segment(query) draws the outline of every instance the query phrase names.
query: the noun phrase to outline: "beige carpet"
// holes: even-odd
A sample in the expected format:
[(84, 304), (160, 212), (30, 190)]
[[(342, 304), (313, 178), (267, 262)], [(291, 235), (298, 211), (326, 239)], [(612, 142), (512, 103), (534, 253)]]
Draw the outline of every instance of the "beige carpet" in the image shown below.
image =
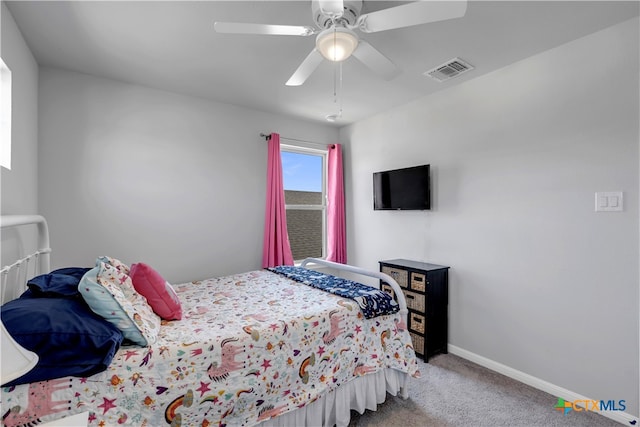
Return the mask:
[(422, 378), (412, 380), (409, 390), (409, 399), (405, 400), (388, 395), (386, 402), (378, 406), (377, 412), (367, 411), (361, 415), (352, 410), (350, 427), (363, 427), (367, 426), (392, 427), (424, 426), (443, 427), (463, 426), (480, 427), (538, 427), (556, 426), (587, 427), (619, 427), (623, 425), (596, 413), (572, 411), (565, 415), (553, 407), (558, 402), (556, 397), (528, 386), (454, 355), (449, 354), (432, 357), (428, 364), (419, 361)]

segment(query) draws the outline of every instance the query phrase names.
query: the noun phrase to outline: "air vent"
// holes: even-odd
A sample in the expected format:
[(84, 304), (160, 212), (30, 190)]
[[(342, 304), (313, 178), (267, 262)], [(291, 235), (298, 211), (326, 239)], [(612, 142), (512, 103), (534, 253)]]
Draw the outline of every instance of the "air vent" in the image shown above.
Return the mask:
[(468, 63), (464, 61), (459, 58), (454, 58), (422, 74), (431, 77), (439, 82), (442, 82), (458, 76), (464, 73), (473, 69), (474, 67)]

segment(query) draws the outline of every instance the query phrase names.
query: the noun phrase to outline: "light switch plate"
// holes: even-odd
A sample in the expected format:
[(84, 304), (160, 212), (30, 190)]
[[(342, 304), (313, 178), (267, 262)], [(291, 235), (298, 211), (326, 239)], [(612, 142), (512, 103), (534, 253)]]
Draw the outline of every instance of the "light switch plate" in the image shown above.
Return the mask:
[(595, 211), (600, 212), (623, 211), (623, 192), (595, 192)]

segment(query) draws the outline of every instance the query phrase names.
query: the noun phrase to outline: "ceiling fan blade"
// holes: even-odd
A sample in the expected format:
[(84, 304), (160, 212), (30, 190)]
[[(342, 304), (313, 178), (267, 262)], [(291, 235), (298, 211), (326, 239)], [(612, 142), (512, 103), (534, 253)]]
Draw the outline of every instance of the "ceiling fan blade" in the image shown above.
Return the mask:
[(329, 16), (333, 18), (340, 18), (344, 13), (344, 4), (343, 0), (317, 0), (319, 5), (320, 10), (324, 15)]
[(302, 85), (324, 59), (320, 52), (315, 47), (308, 56), (304, 60), (293, 74), (286, 83), (287, 86), (298, 86)]
[(465, 15), (467, 7), (467, 1), (440, 1), (422, 0), (366, 14), (361, 15), (356, 24), (361, 31), (370, 33), (411, 26), (461, 17)]
[(214, 30), (219, 33), (244, 34), (277, 35), (283, 35), (306, 36), (312, 35), (316, 33), (316, 31), (313, 27), (307, 26), (274, 25), (264, 24), (242, 23), (225, 22), (214, 22)]
[(390, 80), (399, 74), (400, 70), (394, 63), (367, 42), (360, 39), (359, 45), (353, 53), (352, 55), (364, 64), (386, 80)]

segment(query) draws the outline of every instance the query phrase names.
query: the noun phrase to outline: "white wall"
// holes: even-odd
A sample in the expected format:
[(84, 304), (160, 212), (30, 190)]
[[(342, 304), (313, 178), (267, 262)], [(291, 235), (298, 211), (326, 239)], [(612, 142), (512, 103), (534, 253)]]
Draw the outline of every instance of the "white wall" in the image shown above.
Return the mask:
[[(38, 66), (11, 14), (5, 4), (1, 1), (0, 8), (0, 54), (12, 73), (12, 167), (10, 171), (0, 166), (0, 214), (38, 214), (38, 191), (37, 187), (38, 171), (37, 151), (38, 137), (37, 115), (38, 107)], [(3, 231), (0, 240), (0, 265), (5, 265), (36, 249), (36, 232), (32, 229), (22, 227)]]
[(91, 265), (99, 254), (109, 255), (130, 263), (141, 261), (149, 263), (172, 282), (193, 280), (261, 268), (266, 176), (266, 144), (260, 133), (279, 132), (282, 136), (326, 143), (335, 142), (338, 131), (334, 128), (195, 98), (56, 69), (40, 68), (40, 207), (50, 224), (53, 253), (52, 266)]
[[(639, 110), (638, 19), (634, 19), (406, 105), (341, 129), (340, 138), (347, 145), (346, 164), (349, 262), (375, 269), (380, 259), (403, 258), (450, 265), (450, 344), (593, 399), (626, 399), (628, 412), (638, 416), (639, 368), (639, 233), (638, 220)], [(372, 172), (430, 162), (432, 169), (433, 210), (424, 212), (372, 211)], [(594, 213), (595, 191), (624, 191), (624, 212)]]
[(38, 99), (38, 66), (35, 60), (6, 5), (2, 1), (0, 15), (1, 23), (0, 27), (1, 41), (0, 54), (12, 73), (12, 170), (0, 168), (1, 194), (0, 210), (2, 214), (30, 214), (37, 213), (37, 178), (38, 174), (37, 157), (38, 129), (37, 125)]

